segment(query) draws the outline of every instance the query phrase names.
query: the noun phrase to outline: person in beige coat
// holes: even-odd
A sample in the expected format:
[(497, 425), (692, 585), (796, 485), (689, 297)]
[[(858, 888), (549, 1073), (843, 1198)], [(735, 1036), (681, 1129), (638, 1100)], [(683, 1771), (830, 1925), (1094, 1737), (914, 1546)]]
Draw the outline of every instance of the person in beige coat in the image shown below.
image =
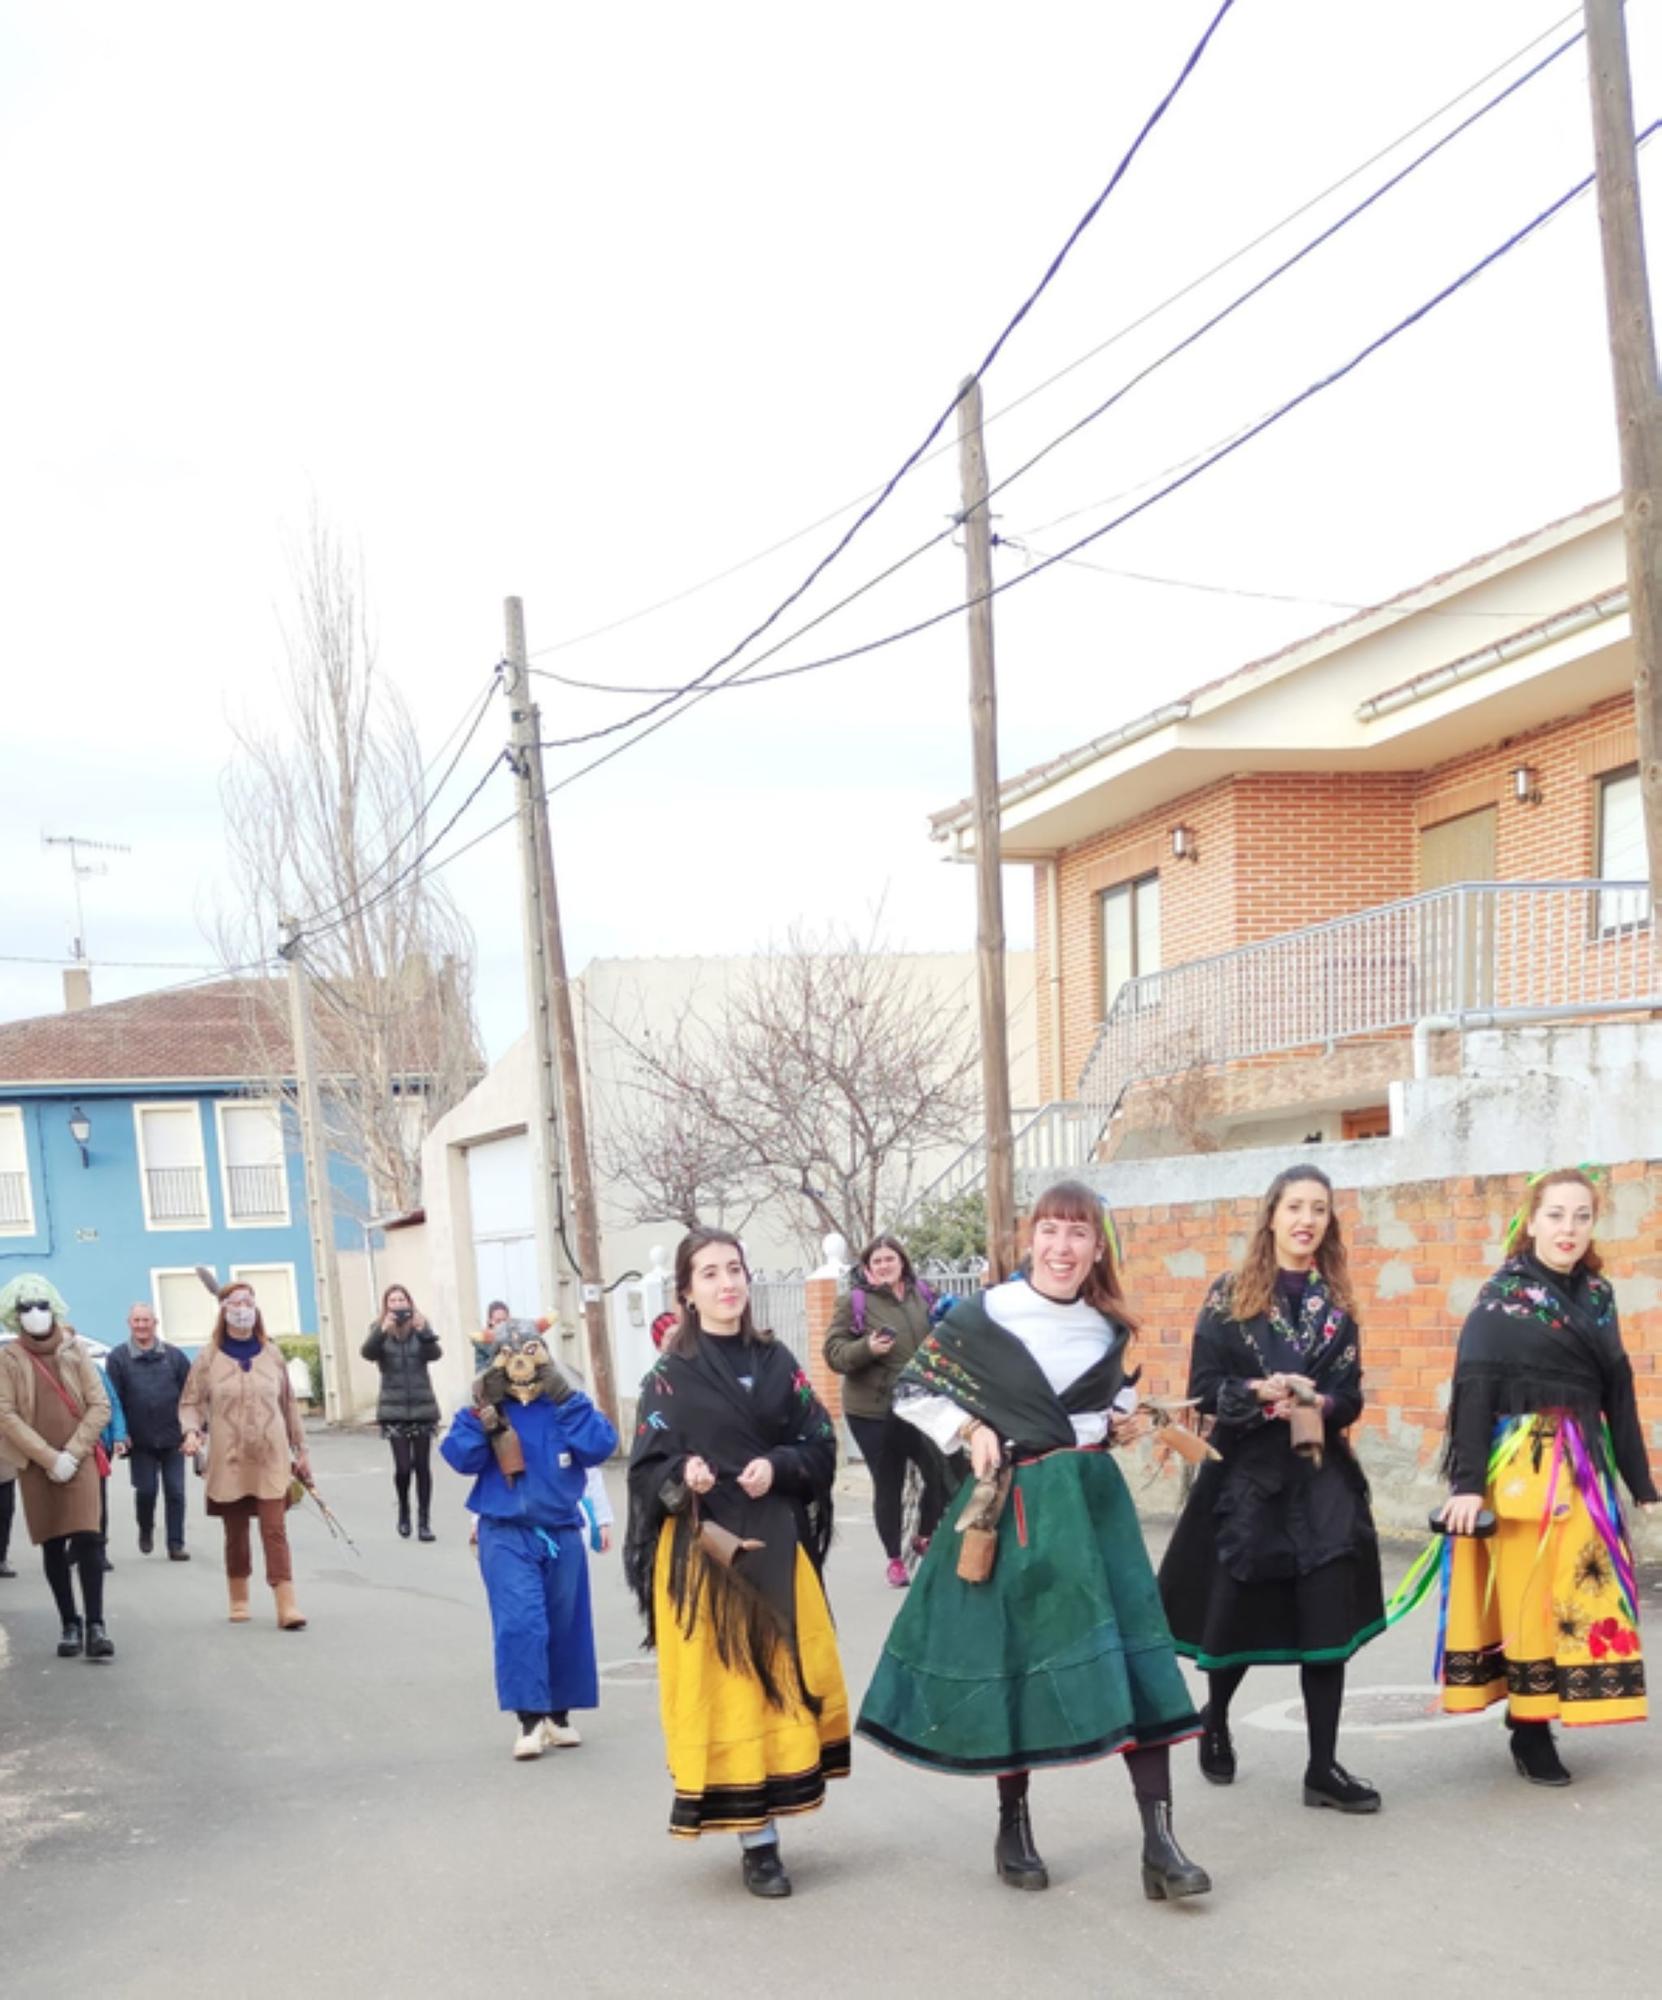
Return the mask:
[[(20, 1469), (18, 1477), (30, 1540), (41, 1548), (45, 1573), (62, 1621), (58, 1657), (110, 1660), (116, 1651), (104, 1623), (102, 1541), (100, 1531), (101, 1476), (96, 1449), (111, 1408), (94, 1364), (74, 1339), (64, 1301), (49, 1281), (35, 1274), (21, 1274), (0, 1290), (0, 1324), (17, 1337), (0, 1349), (0, 1443)], [(77, 1611), (73, 1577), (79, 1575), (83, 1612)]]
[(286, 1528), (287, 1496), (296, 1473), (309, 1483), (311, 1476), (303, 1429), (280, 1349), (267, 1336), (251, 1285), (234, 1281), (219, 1291), (220, 1307), (209, 1341), (191, 1367), (178, 1408), (186, 1455), (195, 1455), (207, 1440), (206, 1511), (223, 1519), (231, 1622), (247, 1622), (252, 1572), (251, 1527), (257, 1521), (263, 1548), (266, 1578), (274, 1593), (278, 1626), (285, 1631), (301, 1630), (307, 1622), (296, 1606)]

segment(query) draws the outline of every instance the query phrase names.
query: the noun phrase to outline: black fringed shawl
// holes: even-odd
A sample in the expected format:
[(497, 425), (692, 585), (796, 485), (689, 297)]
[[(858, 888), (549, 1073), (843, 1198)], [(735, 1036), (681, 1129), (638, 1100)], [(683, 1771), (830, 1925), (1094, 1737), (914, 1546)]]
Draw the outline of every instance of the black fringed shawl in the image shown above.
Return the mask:
[(1569, 1274), (1553, 1272), (1529, 1252), (1509, 1258), (1485, 1282), (1461, 1329), (1449, 1413), (1443, 1466), (1456, 1493), (1481, 1493), (1485, 1487), (1494, 1426), (1499, 1418), (1563, 1409), (1574, 1416), (1591, 1450), (1598, 1451), (1602, 1420), (1609, 1421), (1616, 1468), (1637, 1502), (1657, 1498), (1636, 1406), (1631, 1364), (1623, 1348), (1613, 1290), (1608, 1280), (1579, 1266)]
[(955, 1305), (920, 1346), (896, 1384), (895, 1409), (900, 1415), (911, 1398), (941, 1394), (1025, 1453), (1072, 1448), (1078, 1443), (1071, 1416), (1106, 1411), (1127, 1379), (1124, 1365), (1129, 1333), (1122, 1324), (1103, 1316), (1108, 1345), (1104, 1355), (1059, 1395), (1026, 1345), (991, 1316), (979, 1298)]
[[(642, 1382), (628, 1478), (629, 1507), (623, 1554), (624, 1573), (647, 1621), (647, 1646), (654, 1646), (654, 1568), (664, 1522), (675, 1520), (669, 1583), (677, 1620), (689, 1637), (700, 1619), (710, 1619), (722, 1664), (754, 1674), (771, 1706), (818, 1705), (803, 1683), (795, 1629), (795, 1555), (800, 1544), (820, 1570), (831, 1540), (836, 1449), (834, 1426), (789, 1350), (775, 1340), (747, 1341), (741, 1357), (715, 1353), (715, 1336), (699, 1334), (699, 1353), (689, 1358), (665, 1352)], [(710, 1562), (696, 1549), (692, 1498), (681, 1478), (686, 1459), (696, 1454), (718, 1475), (715, 1489), (696, 1500), (701, 1516), (765, 1545), (731, 1569)], [(774, 1468), (774, 1484), (764, 1497), (752, 1500), (737, 1483), (737, 1475), (756, 1457), (766, 1457)], [(753, 1377), (745, 1389), (729, 1359), (742, 1359)]]

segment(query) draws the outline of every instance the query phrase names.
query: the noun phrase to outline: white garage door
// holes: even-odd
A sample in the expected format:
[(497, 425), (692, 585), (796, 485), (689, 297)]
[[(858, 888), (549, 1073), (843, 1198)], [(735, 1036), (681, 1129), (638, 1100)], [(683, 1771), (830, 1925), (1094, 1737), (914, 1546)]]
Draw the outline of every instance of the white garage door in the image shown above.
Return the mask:
[(534, 1215), (533, 1163), (529, 1133), (522, 1132), (474, 1145), (467, 1152), (476, 1277), (481, 1314), (494, 1299), (505, 1300), (515, 1316), (535, 1317), (550, 1308), (539, 1297)]

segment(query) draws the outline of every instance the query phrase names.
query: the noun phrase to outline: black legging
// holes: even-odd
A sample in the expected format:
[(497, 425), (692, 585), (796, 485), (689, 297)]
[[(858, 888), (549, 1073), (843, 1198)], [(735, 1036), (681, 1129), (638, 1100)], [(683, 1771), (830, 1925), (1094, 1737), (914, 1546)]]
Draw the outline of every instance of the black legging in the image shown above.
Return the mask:
[[(1123, 1761), (1135, 1795), (1140, 1803), (1171, 1802), (1171, 1793), (1169, 1745), (1132, 1748), (1123, 1753)], [(1023, 1770), (999, 1776), (997, 1781), (1000, 1806), (1006, 1809), (1016, 1805), (1027, 1796), (1031, 1773)]]
[[(1345, 1686), (1345, 1662), (1301, 1663), (1300, 1676), (1306, 1714), (1310, 1770), (1325, 1775), (1335, 1765), (1337, 1738)], [(1230, 1704), (1248, 1670), (1244, 1665), (1208, 1672), (1209, 1723), (1216, 1728), (1226, 1728)]]
[(103, 1619), (102, 1539), (95, 1533), (79, 1533), (50, 1538), (41, 1544), (44, 1571), (62, 1620), (67, 1624), (78, 1617), (72, 1582), (72, 1570), (78, 1570), (85, 1618), (90, 1623), (101, 1623)]
[(16, 1503), (16, 1480), (12, 1479), (0, 1482), (0, 1565), (7, 1559)]
[(407, 1436), (395, 1434), (389, 1438), (393, 1456), (395, 1488), (401, 1514), (408, 1514), (411, 1476), (414, 1471), (420, 1517), (424, 1520), (430, 1515), (432, 1494), (431, 1435)]
[(943, 1467), (929, 1440), (915, 1426), (892, 1414), (884, 1418), (847, 1415), (847, 1420), (873, 1481), (874, 1526), (890, 1560), (901, 1559), (902, 1509), (907, 1462), (916, 1463), (924, 1483), (918, 1534), (923, 1538), (931, 1537), (945, 1507)]

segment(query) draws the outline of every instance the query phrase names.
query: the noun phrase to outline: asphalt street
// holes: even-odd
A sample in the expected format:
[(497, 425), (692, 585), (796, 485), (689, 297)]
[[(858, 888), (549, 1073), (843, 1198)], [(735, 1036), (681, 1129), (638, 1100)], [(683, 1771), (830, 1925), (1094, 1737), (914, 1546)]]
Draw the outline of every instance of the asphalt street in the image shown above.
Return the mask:
[[(1213, 1896), (1171, 1907), (1142, 1900), (1130, 1787), (1112, 1762), (1038, 1778), (1033, 1820), (1054, 1884), (1046, 1895), (1013, 1894), (992, 1875), (992, 1785), (927, 1776), (857, 1743), (854, 1773), (819, 1814), (784, 1824), (795, 1898), (769, 1905), (742, 1893), (734, 1841), (674, 1842), (652, 1674), (614, 1554), (594, 1559), (603, 1706), (580, 1720), (584, 1745), (519, 1766), (509, 1756), (516, 1725), (494, 1709), (486, 1609), (467, 1541), (463, 1482), (440, 1467), (435, 1546), (397, 1539), (385, 1448), (376, 1436), (319, 1436), (314, 1467), (359, 1552), (340, 1546), (310, 1510), (292, 1518), (304, 1634), (278, 1634), (260, 1581), (250, 1626), (225, 1623), (219, 1535), (192, 1492), (193, 1563), (137, 1555), (125, 1472), (115, 1474), (108, 1617), (120, 1656), (109, 1665), (55, 1659), (56, 1623), (34, 1551), (13, 1542), (19, 1578), (0, 1583), (0, 1992), (35, 2000), (92, 1994), (379, 2000), (379, 1996), (864, 1995), (1373, 1996), (1458, 2000), (1521, 1984), (1540, 1992), (1662, 1992), (1662, 1724), (1573, 1733), (1563, 1746), (1577, 1783), (1564, 1793), (1531, 1789), (1513, 1774), (1498, 1717), (1451, 1723), (1424, 1715), (1433, 1626), (1427, 1609), (1367, 1649), (1353, 1666), (1341, 1756), (1386, 1795), (1380, 1816), (1354, 1819), (1303, 1808), (1296, 1673), (1256, 1669), (1236, 1700), (1237, 1784), (1207, 1787), (1188, 1748), (1176, 1752), (1179, 1837), (1216, 1878)], [(849, 1475), (828, 1581), (856, 1702), (895, 1609), (855, 1472)], [(1662, 1627), (1662, 1587), (1646, 1579), (1652, 1636)]]

